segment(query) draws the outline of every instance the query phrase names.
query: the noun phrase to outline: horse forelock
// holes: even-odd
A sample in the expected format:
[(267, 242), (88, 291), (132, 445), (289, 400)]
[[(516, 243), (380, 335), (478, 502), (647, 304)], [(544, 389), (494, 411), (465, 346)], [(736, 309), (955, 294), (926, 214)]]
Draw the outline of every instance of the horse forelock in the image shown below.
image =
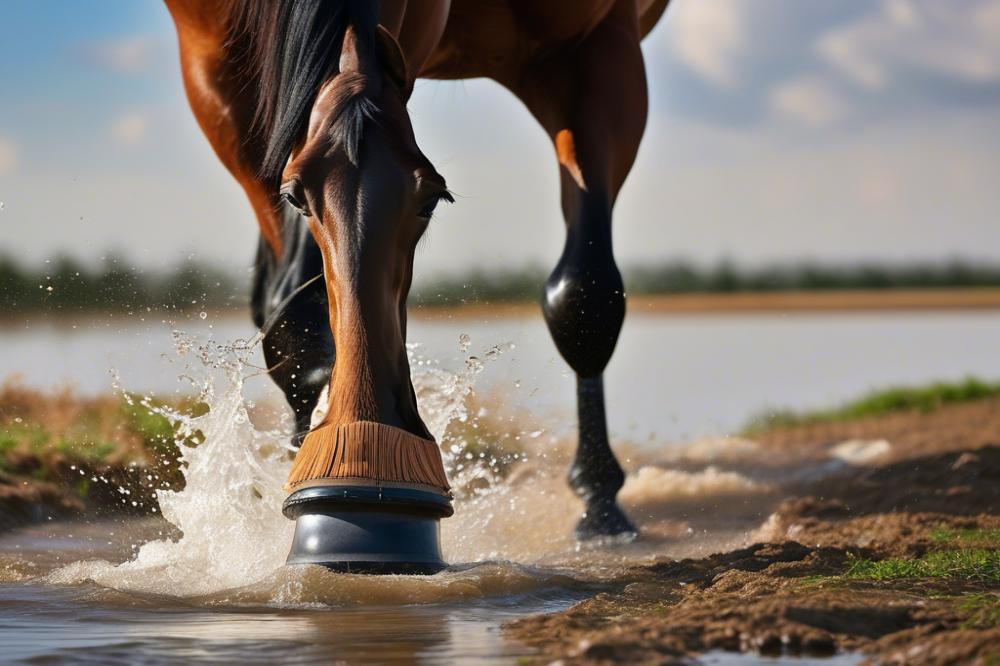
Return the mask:
[[(258, 96), (254, 130), (265, 145), (264, 157), (259, 167), (259, 177), (276, 189), (289, 156), (306, 129), (310, 112), (322, 85), (339, 71), (339, 62), (346, 30), (349, 25), (366, 40), (373, 40), (377, 22), (377, 2), (370, 0), (230, 0), (230, 42), (248, 38), (249, 44), (247, 65), (257, 82)], [(345, 82), (344, 104), (339, 104), (334, 138), (344, 145), (352, 162), (358, 163), (358, 149), (366, 118), (370, 118), (376, 109), (362, 80), (361, 84)]]
[(349, 160), (357, 167), (360, 162), (360, 144), (367, 122), (374, 120), (380, 109), (372, 94), (372, 81), (363, 73), (341, 73), (334, 81), (334, 101), (330, 113), (332, 120), (329, 130), (329, 137), (335, 145), (343, 148)]

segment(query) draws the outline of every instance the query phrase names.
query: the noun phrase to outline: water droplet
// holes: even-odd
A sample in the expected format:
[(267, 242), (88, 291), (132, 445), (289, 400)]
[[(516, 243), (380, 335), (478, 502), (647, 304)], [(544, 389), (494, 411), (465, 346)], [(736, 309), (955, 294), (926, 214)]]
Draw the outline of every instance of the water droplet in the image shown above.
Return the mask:
[(471, 344), (471, 336), (466, 333), (461, 333), (459, 336), (459, 351), (463, 353), (467, 352), (470, 348)]
[(203, 320), (207, 319), (208, 314), (204, 311), (203, 311), (199, 313), (199, 317)]
[(466, 364), (468, 371), (472, 374), (479, 374), (484, 368), (484, 363), (477, 356), (471, 356), (467, 359)]

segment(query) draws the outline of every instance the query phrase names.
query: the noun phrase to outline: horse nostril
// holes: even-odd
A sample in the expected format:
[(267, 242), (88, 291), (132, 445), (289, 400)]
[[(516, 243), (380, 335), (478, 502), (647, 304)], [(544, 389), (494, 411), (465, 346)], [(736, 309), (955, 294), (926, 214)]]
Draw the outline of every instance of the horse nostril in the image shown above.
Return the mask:
[(301, 182), (297, 179), (292, 179), (284, 184), (280, 189), (280, 196), (303, 216), (309, 217), (311, 214), (306, 203), (305, 191)]

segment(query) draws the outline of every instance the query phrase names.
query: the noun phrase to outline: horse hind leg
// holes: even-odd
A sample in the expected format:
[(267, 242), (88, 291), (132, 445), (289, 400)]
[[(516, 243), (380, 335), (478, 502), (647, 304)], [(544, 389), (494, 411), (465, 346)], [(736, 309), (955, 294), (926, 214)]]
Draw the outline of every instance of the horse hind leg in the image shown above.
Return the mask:
[(613, 204), (634, 160), (645, 126), (647, 102), (645, 77), (635, 3), (619, 2), (609, 16), (583, 40), (534, 64), (507, 86), (519, 96), (551, 136), (560, 166), (562, 206), (567, 232), (563, 253), (545, 286), (542, 306), (547, 325), (560, 353), (576, 373), (579, 435), (578, 447), (569, 472), (569, 484), (585, 503), (585, 511), (575, 530), (580, 539), (636, 533), (636, 529), (615, 500), (625, 476), (610, 446), (606, 423), (603, 372), (612, 355), (625, 315), (625, 291), (612, 251), (611, 225)]

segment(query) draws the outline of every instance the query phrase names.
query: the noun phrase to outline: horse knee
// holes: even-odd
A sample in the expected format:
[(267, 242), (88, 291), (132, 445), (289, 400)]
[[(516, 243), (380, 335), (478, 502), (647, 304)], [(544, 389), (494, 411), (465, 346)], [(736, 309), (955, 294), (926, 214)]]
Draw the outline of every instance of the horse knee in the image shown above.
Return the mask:
[(621, 276), (612, 254), (610, 240), (596, 239), (594, 235), (571, 230), (562, 256), (545, 285), (542, 307), (549, 330), (560, 353), (580, 377), (594, 377), (602, 373), (613, 353), (624, 318), (625, 310), (625, 292)]

